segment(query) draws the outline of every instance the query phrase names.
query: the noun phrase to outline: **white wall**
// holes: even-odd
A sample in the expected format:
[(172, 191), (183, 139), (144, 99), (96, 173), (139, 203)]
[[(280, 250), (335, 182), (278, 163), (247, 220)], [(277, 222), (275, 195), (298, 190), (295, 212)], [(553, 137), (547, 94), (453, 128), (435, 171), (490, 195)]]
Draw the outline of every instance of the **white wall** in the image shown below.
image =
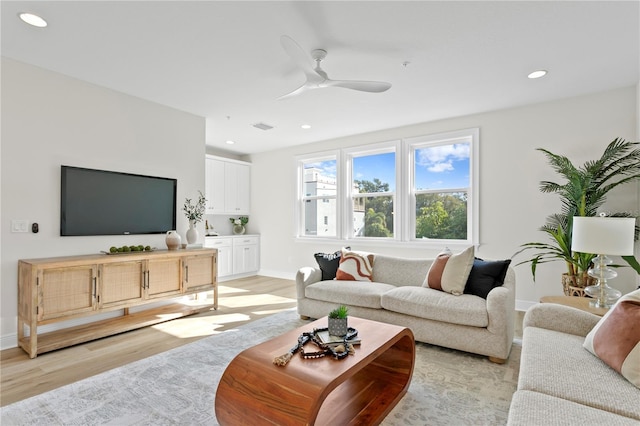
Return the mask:
[[(15, 61), (3, 58), (2, 65), (1, 227), (1, 320), (0, 329), (2, 347), (15, 346), (17, 303), (17, 263), (18, 259), (96, 253), (113, 245), (145, 244), (165, 248), (164, 235), (101, 236), (97, 237), (59, 237), (60, 169), (61, 164), (174, 178), (178, 179), (177, 200), (177, 218), (178, 230), (184, 240), (188, 223), (182, 211), (182, 203), (186, 197), (197, 197), (198, 189), (204, 192), (205, 172), (205, 122), (202, 118)], [(22, 219), (39, 223), (40, 233), (10, 233), (12, 219)], [(204, 225), (199, 223), (201, 244), (204, 240)]]
[[(542, 147), (567, 156), (576, 164), (600, 157), (606, 145), (617, 137), (635, 141), (638, 118), (635, 86), (598, 94), (421, 124), (276, 151), (252, 155), (252, 228), (261, 234), (261, 274), (293, 278), (298, 267), (315, 264), (312, 253), (334, 251), (344, 242), (325, 244), (293, 241), (294, 155), (331, 149), (475, 127), (480, 127), (480, 246), (476, 255), (489, 259), (509, 259), (524, 242), (546, 240), (538, 228), (544, 224), (547, 215), (560, 210), (560, 202), (556, 196), (538, 192), (540, 180), (558, 180), (544, 158), (535, 148)], [(528, 264), (516, 267), (518, 307), (524, 308), (544, 295), (562, 294), (560, 275), (564, 270), (562, 262), (540, 265), (534, 285)], [(439, 250), (420, 248), (403, 248), (392, 245), (382, 246), (350, 242), (351, 248), (410, 257), (433, 257)], [(621, 193), (613, 194), (607, 207), (613, 210), (637, 212), (638, 196), (636, 185), (631, 184)], [(635, 288), (636, 277), (629, 267), (612, 283), (625, 293)]]

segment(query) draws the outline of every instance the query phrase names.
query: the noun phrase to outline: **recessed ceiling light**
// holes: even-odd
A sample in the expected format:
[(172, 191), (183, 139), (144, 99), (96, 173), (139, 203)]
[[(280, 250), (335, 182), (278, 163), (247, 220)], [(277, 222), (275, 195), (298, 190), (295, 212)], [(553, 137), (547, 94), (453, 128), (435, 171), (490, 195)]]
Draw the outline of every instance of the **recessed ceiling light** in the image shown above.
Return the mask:
[(311, 127), (312, 126), (308, 124), (305, 124), (301, 125), (301, 128), (304, 129), (310, 129)]
[(227, 140), (226, 143), (226, 144), (231, 145), (235, 144), (235, 142), (231, 140)]
[(47, 22), (44, 19), (37, 15), (30, 13), (23, 12), (18, 14), (19, 18), (23, 21), (28, 24), (36, 27), (43, 28), (47, 26)]
[(535, 71), (530, 73), (528, 76), (529, 79), (535, 79), (540, 78), (546, 75), (548, 71), (544, 70), (537, 70)]

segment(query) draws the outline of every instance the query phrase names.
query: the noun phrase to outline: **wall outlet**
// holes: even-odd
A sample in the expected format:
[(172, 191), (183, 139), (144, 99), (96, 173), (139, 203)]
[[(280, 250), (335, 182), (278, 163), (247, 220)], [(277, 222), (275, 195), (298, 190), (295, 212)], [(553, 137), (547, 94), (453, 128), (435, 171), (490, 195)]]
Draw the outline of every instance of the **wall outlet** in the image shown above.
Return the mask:
[(11, 225), (11, 232), (14, 233), (27, 233), (28, 231), (29, 222), (26, 220), (12, 220)]

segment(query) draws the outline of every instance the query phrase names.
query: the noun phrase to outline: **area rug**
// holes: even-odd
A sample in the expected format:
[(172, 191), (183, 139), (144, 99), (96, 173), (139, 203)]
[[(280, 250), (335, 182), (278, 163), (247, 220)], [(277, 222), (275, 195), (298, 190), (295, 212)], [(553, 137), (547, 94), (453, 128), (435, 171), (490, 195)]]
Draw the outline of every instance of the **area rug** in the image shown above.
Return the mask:
[[(289, 330), (309, 323), (300, 319), (293, 309), (252, 322), (240, 327), (106, 372), (7, 406), (0, 409), (0, 422), (3, 426), (30, 425), (217, 425), (214, 410), (214, 403), (217, 384), (229, 362), (242, 350)], [(521, 343), (515, 340), (509, 361), (502, 365), (493, 364), (484, 357), (417, 342), (414, 374), (407, 394), (385, 419), (382, 425), (505, 425), (512, 395), (516, 388), (521, 348)]]

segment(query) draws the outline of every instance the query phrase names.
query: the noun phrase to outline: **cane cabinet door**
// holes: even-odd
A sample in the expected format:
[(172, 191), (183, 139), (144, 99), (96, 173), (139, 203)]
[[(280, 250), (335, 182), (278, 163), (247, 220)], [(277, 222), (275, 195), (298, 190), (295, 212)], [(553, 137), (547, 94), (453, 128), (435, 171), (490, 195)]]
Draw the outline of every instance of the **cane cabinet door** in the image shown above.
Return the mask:
[(97, 296), (96, 271), (96, 265), (39, 269), (37, 280), (38, 302), (38, 320), (41, 321), (93, 311), (96, 307)]

